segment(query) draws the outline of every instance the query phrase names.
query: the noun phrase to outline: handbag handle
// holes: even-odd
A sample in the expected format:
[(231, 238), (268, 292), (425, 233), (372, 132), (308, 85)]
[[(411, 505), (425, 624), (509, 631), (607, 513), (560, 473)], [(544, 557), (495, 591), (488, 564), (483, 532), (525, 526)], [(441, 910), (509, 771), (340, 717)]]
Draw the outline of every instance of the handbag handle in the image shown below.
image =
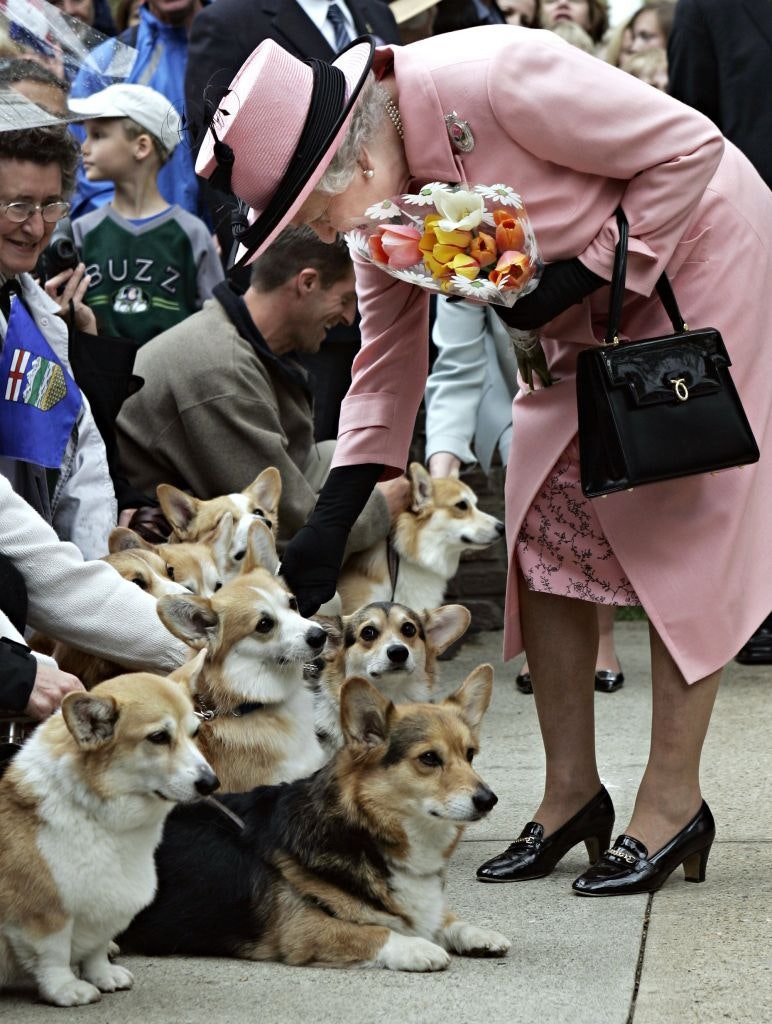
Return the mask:
[[(619, 343), (619, 329), (625, 285), (629, 236), (629, 225), (625, 214), (621, 206), (616, 208), (616, 216), (619, 234), (619, 240), (616, 246), (609, 301), (607, 328), (603, 344), (614, 345)], [(688, 328), (682, 317), (670, 282), (664, 271), (656, 283), (656, 291), (672, 323), (675, 333), (684, 333)]]

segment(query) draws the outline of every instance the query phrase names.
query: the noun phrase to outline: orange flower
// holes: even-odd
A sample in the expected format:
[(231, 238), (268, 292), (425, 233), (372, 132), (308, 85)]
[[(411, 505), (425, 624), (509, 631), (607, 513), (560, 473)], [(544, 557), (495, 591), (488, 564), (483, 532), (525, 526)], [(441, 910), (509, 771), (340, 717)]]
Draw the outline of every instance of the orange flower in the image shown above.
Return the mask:
[(460, 230), (446, 231), (435, 225), (433, 229), (440, 244), (465, 249), (470, 243), (472, 239), (472, 235), (471, 231), (465, 230)]
[(478, 263), (481, 268), (489, 265), (495, 261), (497, 257), (497, 250), (495, 240), (492, 236), (483, 232), (478, 232), (477, 236), (473, 239), (469, 248), (469, 253)]
[(489, 274), (489, 281), (503, 291), (522, 288), (533, 274), (533, 268), (528, 256), (523, 252), (507, 251), (502, 254), (496, 266)]
[(388, 264), (388, 257), (383, 248), (380, 234), (374, 232), (367, 240), (369, 250), (371, 258), (376, 262)]
[(458, 253), (452, 260), (449, 265), (452, 269), (454, 273), (470, 280), (474, 279), (479, 275), (480, 269), (480, 264), (471, 256), (466, 253)]
[(497, 223), (495, 236), (497, 246), (500, 252), (522, 250), (525, 242), (525, 235), (522, 227), (519, 221), (510, 215), (507, 217), (501, 217), (495, 222)]

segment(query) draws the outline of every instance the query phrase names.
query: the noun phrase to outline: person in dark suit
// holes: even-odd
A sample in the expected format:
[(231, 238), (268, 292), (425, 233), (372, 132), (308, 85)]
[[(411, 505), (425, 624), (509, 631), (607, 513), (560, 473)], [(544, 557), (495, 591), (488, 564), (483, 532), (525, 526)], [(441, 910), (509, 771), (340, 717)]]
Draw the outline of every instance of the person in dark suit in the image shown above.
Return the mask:
[[(185, 84), (187, 130), (191, 144), (196, 152), (207, 123), (207, 111), (214, 111), (236, 73), (259, 43), (270, 37), (299, 59), (332, 60), (335, 55), (334, 34), (330, 25), (316, 23), (324, 7), (317, 2), (308, 4), (308, 14), (302, 0), (217, 0), (198, 13), (191, 26)], [(314, 381), (316, 440), (336, 438), (340, 404), (350, 384), (351, 364), (360, 344), (358, 318), (353, 326), (337, 326), (330, 331), (322, 351), (303, 360)], [(400, 35), (396, 20), (385, 0), (338, 0), (347, 23), (349, 39), (365, 34), (373, 35), (377, 42), (400, 43)], [(223, 252), (227, 256), (233, 244), (230, 228), (233, 208), (224, 197), (205, 185), (205, 195)], [(232, 275), (235, 285), (247, 288), (248, 270)]]
[(749, 158), (768, 185), (772, 188), (772, 105), (769, 100), (772, 89), (772, 2), (768, 0), (735, 0), (734, 4), (722, 0), (679, 0), (675, 8), (673, 24), (668, 42), (669, 92), (676, 98), (706, 114), (721, 130)]

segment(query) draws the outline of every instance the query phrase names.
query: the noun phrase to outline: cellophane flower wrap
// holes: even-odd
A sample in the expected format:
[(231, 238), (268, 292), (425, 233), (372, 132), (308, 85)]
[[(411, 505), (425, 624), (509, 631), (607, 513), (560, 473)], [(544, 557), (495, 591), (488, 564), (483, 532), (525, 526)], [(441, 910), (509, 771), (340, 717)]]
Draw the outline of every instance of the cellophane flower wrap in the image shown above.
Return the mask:
[(521, 197), (507, 185), (449, 185), (434, 181), (414, 193), (386, 199), (365, 210), (365, 216), (372, 226), (356, 229), (346, 236), (352, 252), (394, 277), (435, 292), (464, 299), (509, 306), (536, 287), (542, 267), (534, 234)]

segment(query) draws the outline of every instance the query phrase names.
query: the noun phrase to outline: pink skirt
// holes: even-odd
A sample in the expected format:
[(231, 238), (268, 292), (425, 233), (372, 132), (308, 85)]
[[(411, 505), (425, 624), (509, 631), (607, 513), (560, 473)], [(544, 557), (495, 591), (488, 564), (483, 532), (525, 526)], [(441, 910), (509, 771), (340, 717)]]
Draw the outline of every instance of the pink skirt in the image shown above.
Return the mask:
[(521, 526), (515, 547), (517, 560), (528, 589), (604, 604), (622, 606), (637, 606), (640, 601), (610, 546), (596, 517), (592, 502), (582, 494), (580, 483), (578, 442), (575, 437), (558, 459), (531, 505)]

